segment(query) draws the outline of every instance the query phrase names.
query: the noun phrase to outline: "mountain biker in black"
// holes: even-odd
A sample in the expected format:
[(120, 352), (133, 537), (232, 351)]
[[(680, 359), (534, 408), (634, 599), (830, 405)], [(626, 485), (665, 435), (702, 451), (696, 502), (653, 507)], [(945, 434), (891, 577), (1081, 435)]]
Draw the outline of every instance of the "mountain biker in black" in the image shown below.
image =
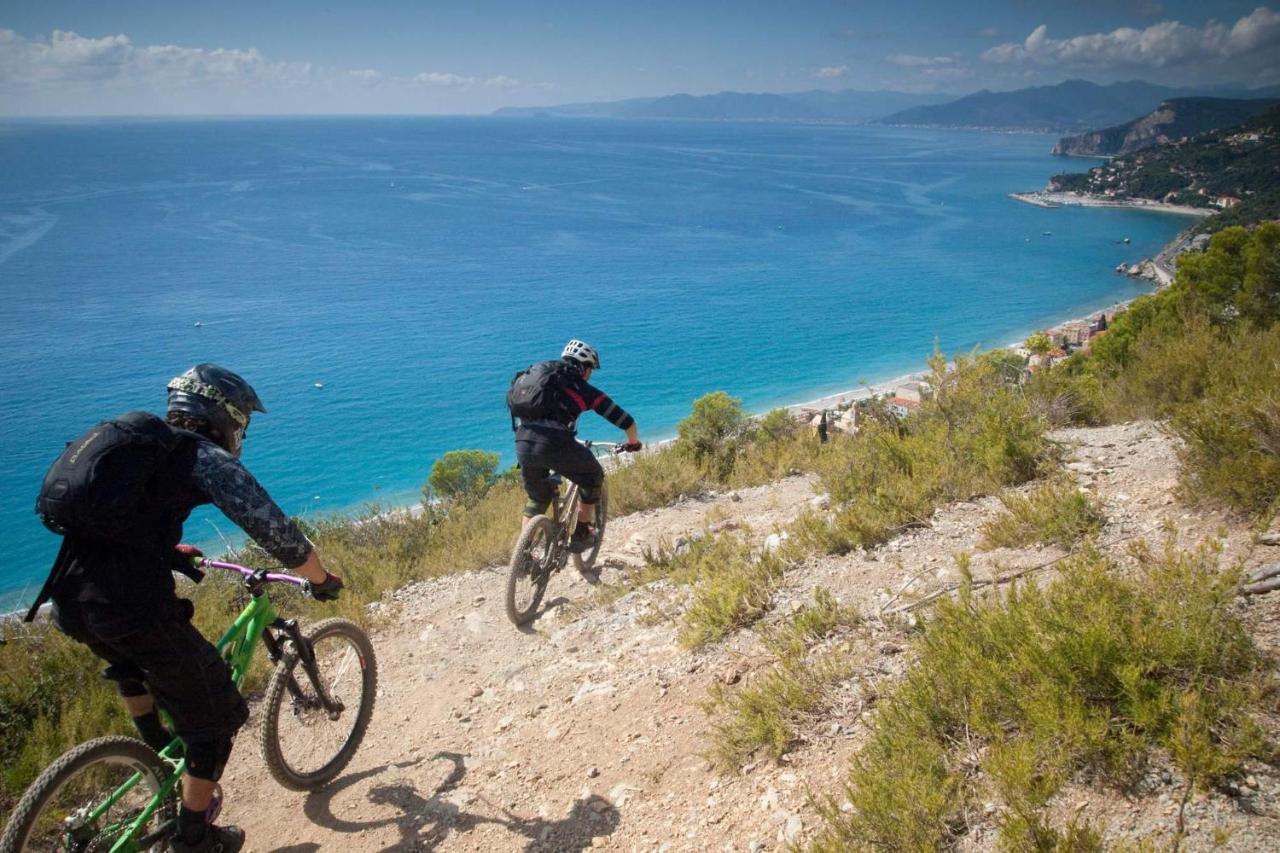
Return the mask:
[(184, 522), (194, 507), (212, 502), (279, 562), (311, 581), (315, 598), (332, 601), (343, 586), (341, 578), (327, 572), (312, 545), (238, 459), (252, 411), (266, 412), (253, 389), (237, 374), (212, 364), (199, 364), (169, 383), (167, 422), (178, 438), (174, 449), (165, 457), (155, 478), (156, 500), (168, 510), (168, 522), (154, 529), (154, 541), (135, 548), (66, 536), (60, 573), (51, 594), (55, 624), (109, 664), (103, 675), (114, 682), (143, 739), (158, 751), (172, 739), (156, 713), (157, 702), (172, 716), (174, 733), (183, 740), (188, 763), (173, 850), (233, 853), (244, 844), (244, 832), (235, 826), (216, 826), (206, 817), (236, 732), (247, 719), (247, 708), (222, 657), (191, 623), (192, 602), (177, 598), (173, 570), (191, 572), (190, 557), (176, 553)]
[(634, 419), (606, 394), (589, 384), (587, 380), (600, 365), (599, 355), (590, 345), (575, 339), (565, 346), (561, 357), (570, 367), (558, 374), (565, 378), (556, 398), (558, 411), (550, 417), (527, 420), (521, 419), (515, 438), (517, 455), (528, 500), (523, 513), (526, 521), (544, 513), (555, 495), (555, 487), (547, 478), (552, 469), (579, 485), (581, 498), (579, 520), (570, 543), (571, 550), (582, 551), (590, 546), (596, 534), (591, 523), (604, 480), (603, 468), (593, 453), (575, 440), (577, 419), (584, 411), (594, 411), (618, 428), (625, 431), (627, 438), (626, 450), (637, 450), (641, 448)]

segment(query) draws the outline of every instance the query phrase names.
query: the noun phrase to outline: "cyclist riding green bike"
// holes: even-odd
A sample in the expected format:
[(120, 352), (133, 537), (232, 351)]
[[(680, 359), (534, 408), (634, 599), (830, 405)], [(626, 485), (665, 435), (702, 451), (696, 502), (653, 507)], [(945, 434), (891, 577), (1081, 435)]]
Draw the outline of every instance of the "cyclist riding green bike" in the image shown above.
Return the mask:
[[(136, 412), (102, 424), (70, 445), (49, 471), (36, 509), (65, 538), (40, 599), (52, 598), (54, 624), (109, 664), (103, 675), (114, 682), (143, 740), (159, 752), (176, 736), (183, 741), (187, 763), (172, 850), (232, 853), (242, 847), (245, 834), (237, 827), (212, 824), (211, 802), (237, 732), (249, 715), (225, 661), (191, 623), (192, 603), (177, 597), (173, 570), (192, 575), (191, 558), (176, 550), (185, 520), (196, 506), (212, 503), (282, 564), (309, 581), (315, 599), (334, 600), (343, 586), (341, 578), (327, 572), (313, 546), (238, 459), (252, 412), (266, 412), (255, 392), (242, 377), (215, 364), (198, 364), (169, 383), (166, 420)], [(103, 507), (100, 517), (123, 505), (128, 509), (108, 525), (91, 517), (93, 507)], [(167, 732), (157, 713), (157, 702), (171, 717), (174, 733)]]
[(565, 346), (560, 359), (536, 364), (516, 375), (508, 396), (508, 405), (512, 412), (517, 456), (528, 500), (523, 511), (525, 522), (544, 513), (555, 495), (556, 486), (548, 476), (553, 469), (579, 486), (581, 493), (578, 521), (570, 545), (570, 550), (581, 551), (590, 547), (597, 535), (591, 522), (604, 480), (603, 468), (592, 452), (575, 440), (578, 417), (586, 411), (594, 411), (627, 434), (626, 450), (637, 450), (641, 448), (634, 419), (606, 394), (588, 383), (592, 373), (600, 368), (600, 357), (593, 347), (575, 338)]

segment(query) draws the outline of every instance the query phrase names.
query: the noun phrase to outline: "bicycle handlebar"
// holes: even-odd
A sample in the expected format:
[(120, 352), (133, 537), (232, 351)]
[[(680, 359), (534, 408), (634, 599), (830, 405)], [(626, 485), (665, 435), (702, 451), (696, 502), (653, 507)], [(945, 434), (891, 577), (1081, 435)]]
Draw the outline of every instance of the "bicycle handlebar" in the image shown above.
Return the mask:
[[(239, 573), (243, 576), (250, 577), (259, 574), (259, 571), (237, 564), (203, 558), (199, 562), (200, 568), (212, 568)], [(302, 588), (309, 587), (309, 582), (302, 578), (290, 575), (278, 573), (261, 573), (261, 578), (267, 582), (285, 583)]]
[(580, 440), (581, 444), (589, 449), (597, 447), (604, 448), (615, 454), (627, 452), (636, 452), (643, 448), (639, 441), (635, 444), (603, 441), (585, 440)]

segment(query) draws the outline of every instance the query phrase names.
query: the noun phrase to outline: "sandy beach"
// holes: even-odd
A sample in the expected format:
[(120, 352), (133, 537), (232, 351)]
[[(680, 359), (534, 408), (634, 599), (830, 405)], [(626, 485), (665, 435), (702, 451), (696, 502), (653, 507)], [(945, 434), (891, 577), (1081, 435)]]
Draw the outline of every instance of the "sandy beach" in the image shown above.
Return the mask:
[(1042, 190), (1022, 193), (1009, 193), (1008, 197), (1017, 201), (1035, 206), (1050, 208), (1063, 206), (1127, 208), (1189, 216), (1202, 217), (1213, 215), (1217, 210), (1152, 201), (1143, 199), (1115, 199), (1086, 196), (1071, 192), (1054, 192)]

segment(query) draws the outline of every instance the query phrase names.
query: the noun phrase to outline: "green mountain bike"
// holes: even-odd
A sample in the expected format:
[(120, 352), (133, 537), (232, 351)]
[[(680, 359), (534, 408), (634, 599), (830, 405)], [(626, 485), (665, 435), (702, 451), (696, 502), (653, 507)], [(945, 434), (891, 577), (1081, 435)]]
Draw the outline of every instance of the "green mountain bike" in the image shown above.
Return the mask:
[[(295, 620), (280, 618), (266, 592), (269, 584), (282, 583), (309, 589), (304, 579), (202, 558), (198, 565), (241, 574), (251, 600), (215, 645), (232, 670), (233, 682), (240, 687), (260, 639), (276, 667), (267, 685), (264, 718), (260, 739), (263, 758), (272, 776), (285, 788), (300, 791), (315, 790), (335, 778), (352, 759), (369, 725), (375, 699), (377, 677), (374, 651), (366, 633), (347, 619), (326, 619), (304, 633)], [(0, 853), (27, 851), (66, 851), (70, 853), (131, 853), (145, 850), (164, 851), (175, 828), (181, 778), (186, 766), (181, 740), (176, 739), (159, 753), (132, 737), (106, 736), (75, 746), (43, 771), (22, 796), (0, 838)]]

